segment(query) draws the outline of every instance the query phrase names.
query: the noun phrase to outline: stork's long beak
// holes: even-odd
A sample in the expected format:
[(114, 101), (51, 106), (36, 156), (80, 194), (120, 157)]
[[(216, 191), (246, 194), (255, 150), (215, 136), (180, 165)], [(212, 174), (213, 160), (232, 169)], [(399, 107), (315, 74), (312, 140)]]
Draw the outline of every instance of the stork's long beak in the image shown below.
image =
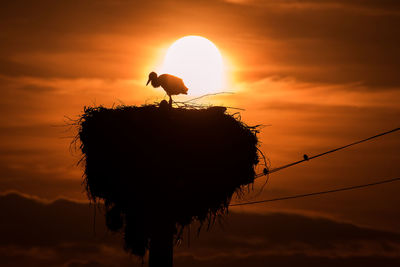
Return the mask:
[(149, 79), (146, 84), (146, 87), (148, 85), (151, 80)]

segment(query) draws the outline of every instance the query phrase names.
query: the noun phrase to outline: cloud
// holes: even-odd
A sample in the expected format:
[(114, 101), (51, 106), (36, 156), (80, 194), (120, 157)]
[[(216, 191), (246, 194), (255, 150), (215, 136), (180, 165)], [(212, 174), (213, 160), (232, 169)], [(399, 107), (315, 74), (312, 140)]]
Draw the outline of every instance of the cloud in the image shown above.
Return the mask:
[(339, 266), (347, 267), (362, 266), (397, 266), (400, 262), (397, 258), (371, 257), (360, 257), (340, 258), (310, 257), (303, 255), (270, 256), (266, 257), (263, 255), (252, 255), (246, 256), (230, 255), (228, 256), (221, 256), (211, 259), (207, 259), (203, 260), (197, 259), (192, 256), (186, 256), (175, 260), (175, 266), (191, 266), (195, 267), (206, 266), (214, 267), (243, 266), (272, 266), (276, 267), (297, 266), (301, 267), (318, 266), (334, 267)]
[[(241, 1), (233, 3), (207, 0), (197, 1), (163, 1), (156, 4), (151, 1), (91, 1), (79, 2), (47, 1), (13, 1), (0, 10), (0, 22), (8, 27), (0, 32), (0, 113), (4, 115), (0, 119), (0, 187), (3, 191), (16, 190), (50, 199), (64, 195), (70, 198), (85, 199), (81, 184), (81, 169), (75, 167), (80, 155), (72, 157), (68, 149), (71, 139), (64, 138), (75, 134), (53, 126), (63, 124), (64, 115), (72, 117), (80, 113), (84, 105), (102, 104), (109, 107), (122, 101), (126, 104), (139, 104), (163, 98), (161, 92), (144, 86), (147, 70), (153, 68), (152, 60), (161, 54), (160, 49), (186, 34), (200, 34), (213, 40), (225, 55), (232, 57), (234, 75), (243, 90), (220, 100), (224, 104), (247, 109), (241, 114), (244, 122), (251, 124), (273, 124), (260, 133), (262, 148), (275, 166), (300, 158), (305, 153), (316, 153), (398, 126), (400, 77), (398, 73), (400, 56), (397, 46), (400, 34), (399, 1)], [(368, 181), (398, 175), (398, 137), (388, 137), (382, 140), (315, 162), (279, 173), (263, 196), (307, 192), (316, 189)], [(322, 213), (368, 225), (397, 230), (398, 226), (399, 210), (389, 204), (398, 202), (397, 186), (389, 186), (379, 190), (333, 196), (316, 201), (312, 199), (274, 205), (275, 210), (292, 210)], [(307, 244), (302, 248), (296, 248), (300, 254), (311, 248), (322, 251), (313, 244)], [(245, 210), (269, 210), (264, 207), (249, 207)], [(85, 264), (90, 261), (72, 260), (71, 262)], [(229, 260), (221, 256), (221, 263)]]
[(196, 250), (204, 252), (203, 257), (207, 258), (211, 250), (221, 253), (231, 253), (235, 250), (238, 255), (255, 254), (275, 255), (284, 254), (304, 254), (310, 256), (344, 257), (374, 255), (387, 256), (396, 256), (400, 235), (389, 232), (378, 231), (371, 229), (363, 228), (350, 224), (317, 217), (308, 217), (300, 215), (280, 213), (270, 213), (261, 215), (232, 213), (223, 224), (224, 230), (216, 229), (200, 237), (198, 242), (190, 247)]
[(200, 34), (210, 38), (240, 62), (236, 76), (246, 80), (270, 77), (286, 78), (293, 77), (301, 81), (317, 83), (338, 84), (360, 82), (371, 88), (396, 87), (400, 85), (400, 79), (396, 72), (399, 67), (400, 55), (396, 45), (399, 41), (400, 15), (396, 1), (305, 1), (307, 2), (289, 1), (227, 3), (229, 2), (204, 0), (200, 1), (162, 1), (155, 4), (150, 1), (131, 2), (127, 1), (90, 1), (83, 3), (72, 4), (68, 1), (36, 1), (34, 5), (28, 1), (18, 1), (7, 6), (2, 12), (1, 22), (9, 27), (0, 36), (3, 51), (0, 55), (0, 71), (7, 75), (75, 78), (79, 77), (123, 79), (139, 77), (142, 73), (136, 69), (149, 65), (159, 47), (183, 35)]
[[(400, 240), (399, 234), (360, 227), (355, 225), (323, 218), (284, 213), (272, 213), (261, 215), (241, 213), (231, 213), (221, 225), (215, 225), (210, 232), (203, 230), (198, 238), (195, 234), (196, 228), (192, 227), (191, 247), (187, 248), (187, 237), (184, 235), (184, 243), (175, 250), (175, 262), (176, 266), (241, 266), (247, 262), (246, 266), (263, 266), (267, 263), (277, 266), (291, 266), (296, 261), (302, 266), (332, 266), (340, 263), (342, 267), (357, 263), (367, 263), (363, 266), (373, 266), (378, 261), (394, 264), (399, 262)], [(0, 208), (4, 216), (0, 223), (0, 257), (5, 266), (21, 265), (29, 261), (32, 266), (51, 265), (58, 266), (127, 266), (133, 262), (122, 249), (121, 236), (108, 234), (105, 229), (103, 215), (99, 213), (96, 219), (96, 235), (93, 231), (93, 209), (86, 204), (73, 202), (61, 199), (53, 202), (44, 202), (39, 199), (13, 193), (0, 196)]]

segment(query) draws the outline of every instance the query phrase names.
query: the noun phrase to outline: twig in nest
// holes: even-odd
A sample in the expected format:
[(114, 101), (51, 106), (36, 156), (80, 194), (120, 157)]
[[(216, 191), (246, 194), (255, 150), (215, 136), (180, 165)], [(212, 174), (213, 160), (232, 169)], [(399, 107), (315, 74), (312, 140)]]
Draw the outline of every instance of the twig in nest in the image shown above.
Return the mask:
[(208, 94), (195, 98), (182, 102), (183, 103), (192, 102), (192, 101), (200, 99), (208, 96), (212, 96), (222, 94), (235, 94), (232, 92), (220, 92), (216, 93), (212, 93)]

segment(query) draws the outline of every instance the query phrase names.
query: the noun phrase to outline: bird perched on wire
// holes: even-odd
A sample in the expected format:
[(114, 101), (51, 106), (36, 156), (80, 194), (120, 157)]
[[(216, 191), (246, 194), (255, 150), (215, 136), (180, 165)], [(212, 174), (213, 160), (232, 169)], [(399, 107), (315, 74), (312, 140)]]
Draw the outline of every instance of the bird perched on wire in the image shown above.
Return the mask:
[(304, 160), (307, 160), (308, 162), (309, 158), (307, 154), (306, 154), (303, 155)]
[(168, 74), (163, 74), (159, 76), (158, 77), (156, 72), (152, 72), (149, 74), (149, 78), (146, 84), (146, 87), (151, 81), (151, 85), (156, 88), (160, 86), (163, 88), (169, 97), (169, 104), (172, 105), (172, 95), (185, 94), (187, 94), (188, 89), (185, 85), (182, 79), (172, 75)]

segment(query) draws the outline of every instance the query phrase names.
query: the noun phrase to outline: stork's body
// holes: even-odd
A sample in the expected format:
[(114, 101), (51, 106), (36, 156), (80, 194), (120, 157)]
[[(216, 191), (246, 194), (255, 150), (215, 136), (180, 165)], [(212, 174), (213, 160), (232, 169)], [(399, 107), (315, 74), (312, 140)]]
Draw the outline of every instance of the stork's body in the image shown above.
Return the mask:
[(172, 95), (185, 94), (187, 94), (188, 89), (185, 85), (182, 79), (172, 75), (168, 74), (163, 74), (159, 76), (154, 72), (149, 73), (149, 79), (146, 85), (147, 85), (150, 81), (152, 86), (156, 88), (160, 86), (163, 88), (169, 97), (169, 103), (171, 106), (172, 102)]

